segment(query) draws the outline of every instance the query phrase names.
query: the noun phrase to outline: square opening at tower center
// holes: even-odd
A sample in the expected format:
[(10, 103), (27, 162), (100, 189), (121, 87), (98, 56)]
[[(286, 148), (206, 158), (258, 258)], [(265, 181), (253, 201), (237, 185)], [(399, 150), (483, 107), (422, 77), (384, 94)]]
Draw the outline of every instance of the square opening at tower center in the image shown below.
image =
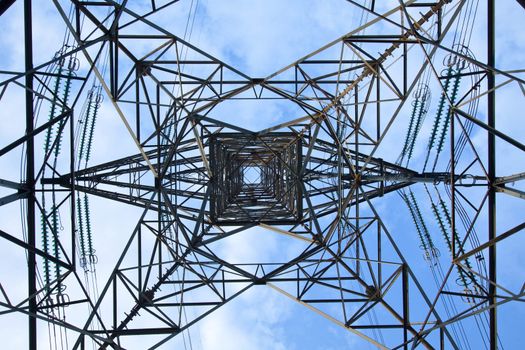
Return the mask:
[(303, 219), (302, 198), (301, 172), (302, 164), (302, 144), (301, 137), (293, 133), (274, 132), (261, 135), (257, 134), (237, 133), (218, 133), (210, 136), (209, 145), (209, 161), (212, 174), (210, 198), (210, 218), (214, 224), (223, 225), (238, 225), (263, 223), (274, 225), (282, 225), (295, 224)]
[(246, 184), (257, 184), (261, 182), (262, 178), (261, 173), (261, 169), (257, 166), (245, 166), (247, 167), (243, 167), (243, 182)]

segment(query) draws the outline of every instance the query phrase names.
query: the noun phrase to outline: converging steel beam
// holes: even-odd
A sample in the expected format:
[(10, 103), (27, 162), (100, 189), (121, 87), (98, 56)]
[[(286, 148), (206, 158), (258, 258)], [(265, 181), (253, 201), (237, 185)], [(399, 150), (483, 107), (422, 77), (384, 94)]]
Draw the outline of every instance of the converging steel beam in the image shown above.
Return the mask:
[[(489, 287), (489, 328), (490, 350), (497, 350), (498, 345), (497, 316), (497, 292), (496, 288), (497, 282), (497, 266), (496, 243), (489, 247), (488, 269), (490, 282)], [(487, 17), (487, 37), (488, 43), (487, 47), (488, 67), (495, 67), (495, 0), (488, 0)], [(496, 190), (493, 186), (489, 186), (488, 193), (488, 240), (493, 241), (496, 237)], [(495, 74), (493, 70), (488, 70), (488, 102), (487, 111), (489, 128), (496, 129), (495, 110)], [(496, 141), (494, 133), (488, 131), (488, 177), (491, 184), (496, 180)]]
[(4, 14), (10, 7), (12, 5), (13, 5), (16, 0), (0, 0), (0, 16)]
[[(36, 253), (35, 255), (36, 241), (35, 206), (35, 158), (34, 137), (28, 137), (26, 144), (26, 184), (29, 191), (27, 199), (27, 236), (29, 249), (27, 249), (28, 263), (28, 293), (29, 313), (28, 319), (29, 325), (28, 329), (29, 333), (28, 336), (29, 350), (37, 350), (37, 318), (34, 316), (37, 312), (37, 304), (35, 296), (37, 292), (36, 279)], [(32, 4), (31, 0), (25, 0), (24, 5), (24, 24), (25, 46), (25, 68), (26, 72), (31, 72), (33, 68), (32, 31)], [(26, 135), (32, 134), (34, 127), (33, 100), (33, 73), (27, 73), (25, 79), (25, 86), (26, 84), (25, 97)]]

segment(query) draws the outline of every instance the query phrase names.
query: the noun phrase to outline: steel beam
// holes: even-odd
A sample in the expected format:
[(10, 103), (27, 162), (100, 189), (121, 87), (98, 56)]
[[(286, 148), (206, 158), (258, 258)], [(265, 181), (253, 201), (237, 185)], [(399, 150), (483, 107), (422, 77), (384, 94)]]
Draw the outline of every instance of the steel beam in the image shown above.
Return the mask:
[[(489, 286), (489, 328), (490, 350), (497, 350), (498, 346), (497, 313), (497, 292), (496, 288), (497, 280), (497, 257), (496, 244), (489, 246), (488, 270), (490, 283)], [(487, 47), (488, 67), (495, 67), (495, 0), (488, 0), (487, 5), (487, 39), (488, 43)], [(496, 115), (495, 106), (496, 100), (495, 89), (495, 74), (493, 70), (488, 70), (488, 103), (487, 107), (488, 123), (489, 128), (496, 129)], [(488, 190), (488, 240), (493, 241), (497, 237), (496, 224), (496, 189), (491, 185)], [(488, 131), (488, 176), (490, 184), (493, 184), (496, 179), (496, 141), (494, 133)]]
[(12, 5), (13, 5), (16, 0), (1, 0), (0, 3), (0, 16), (4, 14), (10, 7)]
[[(37, 312), (37, 304), (35, 296), (37, 291), (36, 280), (36, 256), (35, 251), (36, 245), (35, 202), (35, 160), (34, 137), (28, 137), (26, 144), (26, 185), (29, 191), (27, 199), (27, 236), (29, 249), (27, 249), (28, 263), (28, 295), (29, 299), (28, 330), (28, 340), (29, 350), (37, 350), (37, 318), (34, 316)], [(31, 0), (24, 0), (24, 25), (25, 47), (25, 68), (26, 72), (31, 72), (33, 68), (32, 17), (32, 4)], [(25, 103), (26, 135), (32, 135), (34, 127), (33, 100), (33, 73), (27, 73), (25, 80)]]

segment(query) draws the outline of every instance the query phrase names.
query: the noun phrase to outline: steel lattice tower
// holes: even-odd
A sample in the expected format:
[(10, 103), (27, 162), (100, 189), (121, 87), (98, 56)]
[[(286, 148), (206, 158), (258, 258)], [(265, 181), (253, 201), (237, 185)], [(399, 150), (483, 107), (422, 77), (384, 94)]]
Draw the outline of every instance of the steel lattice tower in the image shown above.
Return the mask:
[[(0, 226), (1, 245), (24, 252), (24, 258), (12, 263), (27, 267), (27, 292), (22, 296), (1, 279), (0, 310), (4, 318), (14, 313), (28, 316), (28, 349), (46, 348), (38, 343), (38, 326), (45, 323), (67, 331), (67, 348), (132, 349), (134, 337), (152, 336), (150, 348), (159, 348), (250, 288), (269, 287), (380, 348), (463, 349), (468, 341), (456, 335), (458, 324), (473, 324), (483, 317), (482, 333), (489, 349), (504, 348), (498, 329), (498, 307), (510, 303), (522, 308), (525, 287), (501, 284), (498, 249), (525, 228), (518, 212), (510, 222), (501, 206), (510, 197), (518, 209), (525, 195), (521, 189), (524, 137), (498, 125), (498, 100), (522, 94), (514, 103), (517, 114), (525, 106), (523, 69), (509, 71), (496, 65), (496, 1), (480, 1), (486, 33), (474, 33), (484, 43), (479, 53), (460, 38), (468, 14), (478, 10), (474, 0), (400, 1), (385, 13), (375, 1), (349, 0), (341, 4), (369, 14), (368, 22), (267, 77), (252, 77), (156, 24), (156, 16), (178, 10), (178, 1), (152, 1), (137, 7), (126, 1), (52, 1), (55, 14), (63, 23), (67, 43), (45, 62), (34, 54), (32, 23), (42, 13), (33, 13), (31, 0), (24, 0), (24, 72), (0, 68), (0, 113), (4, 122), (21, 126), (17, 138), (0, 140), (2, 166), (22, 159), (21, 176), (0, 175), (0, 207), (21, 206), (23, 224)], [(123, 250), (114, 252), (116, 266), (93, 293), (97, 256), (93, 245), (105, 242), (92, 226), (90, 201), (95, 197), (132, 207), (134, 230), (118, 233)], [(224, 241), (253, 228), (281, 236), (301, 246), (293, 257), (274, 261), (232, 262), (222, 256), (217, 247)], [(89, 162), (96, 152), (95, 127), (102, 103), (112, 108), (134, 146), (134, 153), (102, 162)], [(261, 104), (266, 100), (279, 100), (287, 116), (272, 127), (257, 131), (227, 118), (221, 106), (250, 101)], [(430, 279), (421, 278), (413, 254), (441, 274), (436, 287), (429, 287)], [(407, 138), (394, 142), (396, 156), (384, 146), (396, 125), (404, 126)], [(412, 220), (411, 227), (389, 227), (384, 210)], [(0, 0), (0, 14), (5, 15), (21, 2)], [(405, 251), (407, 239), (415, 240), (423, 252)], [(421, 136), (426, 115), (433, 120), (428, 135)], [(518, 171), (500, 166), (510, 158)], [(465, 337), (476, 344), (477, 333), (468, 331)], [(14, 94), (24, 98), (25, 108), (15, 103)], [(373, 330), (388, 330), (388, 336), (378, 338)], [(525, 2), (518, 0), (516, 9), (525, 10)], [(3, 115), (8, 109), (19, 115)]]

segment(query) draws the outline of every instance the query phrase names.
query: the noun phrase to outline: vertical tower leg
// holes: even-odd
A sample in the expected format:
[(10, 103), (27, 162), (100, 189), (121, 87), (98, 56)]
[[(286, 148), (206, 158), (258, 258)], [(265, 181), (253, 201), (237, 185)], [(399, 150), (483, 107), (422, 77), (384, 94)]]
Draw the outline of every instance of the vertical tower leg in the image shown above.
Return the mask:
[[(497, 320), (496, 299), (496, 253), (496, 245), (492, 244), (489, 248), (489, 278), (491, 283), (489, 287), (490, 327), (489, 331), (490, 337), (490, 350), (497, 350)], [(487, 20), (488, 36), (488, 50), (487, 54), (489, 67), (495, 67), (495, 12), (494, 0), (488, 0), (488, 5), (487, 12), (488, 16)], [(490, 185), (488, 198), (488, 238), (491, 242), (496, 236), (496, 195), (494, 187)], [(495, 91), (493, 91), (495, 84), (495, 76), (494, 71), (488, 71), (488, 126), (495, 129)], [(494, 182), (496, 176), (495, 171), (495, 136), (492, 132), (488, 132), (488, 174), (490, 184)]]
[[(28, 244), (31, 249), (27, 249), (28, 259), (28, 286), (29, 308), (29, 350), (37, 350), (37, 324), (35, 315), (37, 310), (35, 295), (36, 291), (36, 257), (34, 251), (36, 245), (35, 236), (35, 194), (34, 165), (35, 161), (34, 152), (34, 138), (29, 136), (26, 146), (26, 185), (29, 190), (29, 194), (27, 200), (27, 234)], [(24, 0), (25, 61), (25, 68), (26, 72), (31, 72), (33, 68), (32, 35), (32, 7), (31, 0)], [(33, 77), (32, 73), (28, 73), (25, 78), (26, 89), (25, 94), (26, 124), (26, 135), (33, 133)]]

